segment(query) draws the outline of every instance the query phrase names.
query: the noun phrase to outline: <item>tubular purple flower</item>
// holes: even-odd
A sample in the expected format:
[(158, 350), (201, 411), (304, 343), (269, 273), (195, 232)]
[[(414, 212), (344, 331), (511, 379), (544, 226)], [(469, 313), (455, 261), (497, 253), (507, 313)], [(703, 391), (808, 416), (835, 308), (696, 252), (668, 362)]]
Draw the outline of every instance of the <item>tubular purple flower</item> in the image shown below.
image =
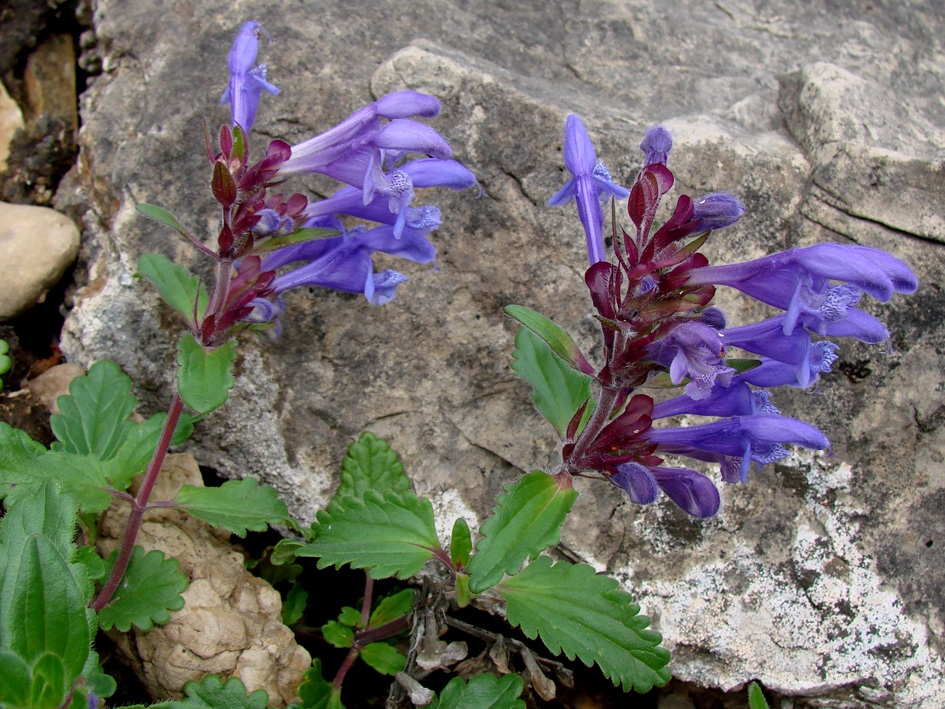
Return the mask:
[(251, 21), (244, 24), (238, 33), (228, 57), (228, 66), (230, 73), (229, 84), (221, 96), (221, 104), (231, 103), (232, 126), (239, 124), (246, 134), (250, 132), (257, 112), (262, 89), (273, 95), (280, 94), (279, 89), (266, 80), (266, 67), (264, 63), (254, 67), (258, 50), (258, 41), (263, 28), (258, 22)]
[(656, 126), (649, 129), (640, 145), (640, 149), (644, 154), (644, 166), (655, 164), (661, 164), (665, 165), (672, 147), (672, 137), (668, 130), (662, 126)]
[[(795, 419), (779, 415), (762, 413), (748, 416), (729, 417), (716, 422), (683, 428), (652, 428), (645, 433), (646, 438), (656, 444), (659, 452), (686, 456), (699, 460), (721, 462), (725, 482), (745, 481), (751, 460), (763, 465), (788, 457), (789, 453), (782, 444), (792, 444), (811, 449), (827, 449), (830, 444), (826, 436), (813, 426)], [(739, 467), (736, 475), (728, 460), (735, 459)]]
[(699, 219), (699, 230), (718, 230), (732, 225), (742, 217), (746, 210), (734, 195), (723, 193), (712, 193), (704, 196), (694, 202), (692, 220)]
[[(796, 248), (744, 263), (692, 269), (687, 285), (727, 285), (763, 302), (785, 310), (784, 333), (790, 333), (799, 321), (806, 327), (822, 335), (839, 333), (837, 324), (849, 317), (862, 291), (883, 302), (888, 301), (894, 293), (912, 293), (918, 285), (915, 275), (903, 262), (880, 250), (861, 246), (826, 243), (804, 248)], [(868, 325), (865, 335), (876, 335), (875, 320), (870, 323), (857, 315), (860, 325)], [(840, 282), (845, 285), (830, 285), (831, 280)]]
[(652, 473), (661, 490), (678, 506), (692, 516), (699, 518), (707, 518), (717, 513), (720, 505), (720, 498), (718, 490), (709, 478), (693, 470), (677, 468), (653, 467)]
[(726, 330), (721, 333), (725, 346), (734, 346), (756, 354), (794, 366), (797, 382), (801, 388), (807, 388), (815, 381), (817, 373), (817, 361), (823, 359), (819, 349), (812, 358), (814, 344), (807, 330), (802, 327), (796, 327), (788, 334), (784, 334), (784, 324), (785, 314), (750, 325)]
[(715, 386), (708, 397), (698, 400), (686, 395), (680, 396), (655, 404), (651, 418), (656, 419), (687, 414), (720, 417), (745, 416), (761, 413), (779, 414), (780, 413), (770, 402), (770, 393), (763, 390), (753, 390), (743, 381), (733, 381), (730, 386)]
[(727, 366), (722, 358), (725, 353), (725, 347), (718, 331), (706, 324), (699, 322), (687, 322), (678, 326), (668, 335), (648, 347), (649, 359), (669, 369), (671, 382), (677, 386), (687, 377), (692, 380), (686, 385), (686, 394), (696, 400), (707, 398), (713, 386), (718, 382), (724, 386), (728, 385), (735, 370)]
[(565, 166), (573, 176), (549, 201), (548, 205), (557, 206), (565, 204), (573, 198), (577, 204), (578, 214), (585, 231), (590, 265), (606, 260), (602, 231), (604, 216), (601, 202), (611, 195), (622, 200), (630, 195), (628, 190), (613, 183), (610, 174), (602, 164), (597, 161), (595, 150), (580, 119), (573, 114), (568, 117), (565, 130), (564, 153)]
[(617, 472), (609, 477), (610, 482), (625, 491), (633, 503), (643, 505), (650, 504), (658, 498), (659, 487), (649, 468), (635, 462), (628, 462), (616, 465)]

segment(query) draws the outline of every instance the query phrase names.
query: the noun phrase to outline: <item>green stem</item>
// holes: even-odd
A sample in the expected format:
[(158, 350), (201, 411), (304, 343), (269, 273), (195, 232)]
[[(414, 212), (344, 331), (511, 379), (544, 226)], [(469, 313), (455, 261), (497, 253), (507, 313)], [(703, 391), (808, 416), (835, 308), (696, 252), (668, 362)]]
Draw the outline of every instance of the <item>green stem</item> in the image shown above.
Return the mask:
[(144, 512), (147, 508), (148, 501), (165, 458), (176, 427), (183, 409), (183, 403), (179, 395), (175, 393), (157, 446), (145, 473), (144, 480), (133, 502), (132, 509), (125, 527), (119, 553), (108, 579), (100, 592), (90, 606), (96, 612), (100, 611), (111, 599), (118, 587), (130, 561), (138, 532), (139, 532)]

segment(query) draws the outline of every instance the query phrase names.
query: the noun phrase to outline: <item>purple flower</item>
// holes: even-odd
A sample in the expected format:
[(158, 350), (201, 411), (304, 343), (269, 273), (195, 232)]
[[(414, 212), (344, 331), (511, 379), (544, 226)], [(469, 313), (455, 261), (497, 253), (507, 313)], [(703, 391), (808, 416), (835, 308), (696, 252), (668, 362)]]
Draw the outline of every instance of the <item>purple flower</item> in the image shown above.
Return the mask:
[(616, 486), (624, 490), (635, 504), (648, 504), (656, 500), (659, 490), (663, 491), (672, 501), (689, 514), (698, 518), (704, 518), (714, 515), (719, 508), (720, 500), (718, 491), (712, 482), (705, 476), (695, 471), (685, 469), (656, 467), (647, 467), (634, 461), (617, 465), (617, 473), (610, 476), (609, 480)]
[[(409, 152), (424, 153), (440, 160), (448, 160), (453, 152), (444, 139), (430, 127), (406, 118), (410, 116), (432, 117), (438, 114), (440, 107), (436, 98), (413, 91), (402, 91), (388, 95), (361, 109), (333, 128), (292, 147), (290, 157), (278, 167), (277, 179), (304, 173), (321, 173), (361, 189), (364, 202), (370, 202), (377, 191), (386, 192), (388, 197), (394, 197), (398, 210), (403, 200), (409, 201), (408, 190), (402, 185), (392, 185), (389, 177), (383, 173), (384, 163), (398, 160)], [(392, 119), (384, 125), (381, 118)]]
[(727, 366), (722, 358), (725, 353), (725, 347), (718, 331), (706, 324), (699, 322), (688, 322), (677, 326), (671, 333), (648, 348), (649, 359), (669, 368), (671, 382), (677, 386), (687, 377), (692, 380), (686, 385), (686, 393), (695, 400), (707, 398), (711, 389), (718, 382), (724, 386), (728, 385), (735, 370)]
[[(870, 342), (888, 334), (879, 322), (854, 307), (863, 291), (880, 301), (888, 301), (894, 293), (910, 293), (916, 290), (918, 284), (914, 274), (903, 262), (880, 250), (861, 246), (826, 243), (804, 248), (796, 248), (744, 263), (692, 269), (687, 285), (726, 285), (737, 289), (756, 299), (787, 311), (782, 326), (785, 334), (792, 332), (798, 323), (821, 335), (851, 336)], [(844, 285), (831, 285), (830, 280), (839, 281)]]
[(826, 436), (813, 426), (798, 420), (778, 415), (761, 413), (753, 415), (729, 417), (716, 422), (683, 428), (650, 429), (645, 435), (652, 443), (656, 443), (658, 452), (686, 456), (699, 460), (722, 462), (722, 474), (726, 482), (745, 481), (751, 460), (763, 465), (788, 457), (789, 453), (782, 445), (789, 443), (812, 449), (827, 449), (830, 444)]
[(228, 57), (228, 65), (230, 73), (229, 85), (224, 91), (221, 98), (221, 104), (231, 103), (232, 126), (238, 125), (248, 134), (251, 130), (258, 107), (262, 90), (266, 90), (273, 95), (279, 94), (279, 89), (266, 80), (266, 67), (264, 63), (254, 67), (258, 50), (258, 41), (263, 28), (258, 22), (246, 22), (237, 35)]
[(649, 129), (640, 145), (640, 149), (644, 154), (644, 166), (655, 164), (666, 164), (668, 155), (672, 148), (672, 140), (671, 135), (667, 129), (662, 126), (656, 126)]
[(699, 230), (718, 230), (732, 225), (744, 215), (745, 209), (734, 195), (723, 193), (714, 193), (703, 196), (694, 203), (693, 210), (693, 220), (699, 219)]
[(590, 265), (606, 260), (602, 230), (604, 218), (601, 202), (611, 195), (622, 199), (629, 196), (629, 190), (613, 183), (610, 173), (596, 157), (594, 148), (580, 119), (575, 115), (570, 115), (566, 121), (564, 151), (565, 166), (573, 176), (549, 201), (549, 205), (557, 206), (565, 204), (573, 198), (576, 202), (579, 218), (585, 230)]
[[(408, 228), (404, 229), (400, 238), (394, 236), (392, 226), (384, 225), (365, 231), (351, 231), (340, 236), (305, 242), (277, 250), (263, 260), (261, 266), (262, 271), (273, 271), (287, 264), (303, 262), (301, 266), (276, 277), (271, 284), (272, 293), (279, 294), (294, 287), (315, 286), (362, 294), (373, 304), (384, 304), (394, 297), (396, 287), (407, 280), (406, 276), (390, 270), (375, 274), (371, 254), (378, 251), (407, 259), (419, 263), (427, 263), (435, 258), (436, 250), (424, 236)], [(265, 314), (265, 309), (255, 303), (257, 316)]]
[(405, 164), (388, 175), (388, 184), (377, 188), (372, 200), (365, 202), (363, 190), (355, 187), (345, 187), (326, 199), (310, 203), (303, 213), (311, 218), (334, 214), (345, 214), (358, 218), (394, 226), (394, 233), (398, 238), (406, 226), (428, 233), (439, 224), (439, 211), (434, 207), (410, 208), (414, 187), (421, 188), (441, 186), (456, 190), (460, 190), (477, 184), (475, 176), (459, 163), (451, 160), (419, 159)]
[(743, 381), (733, 381), (730, 386), (718, 385), (711, 390), (709, 396), (698, 400), (686, 395), (680, 396), (655, 404), (651, 418), (656, 419), (687, 414), (722, 417), (745, 416), (761, 413), (779, 414), (780, 413), (770, 402), (770, 393), (763, 390), (753, 390)]

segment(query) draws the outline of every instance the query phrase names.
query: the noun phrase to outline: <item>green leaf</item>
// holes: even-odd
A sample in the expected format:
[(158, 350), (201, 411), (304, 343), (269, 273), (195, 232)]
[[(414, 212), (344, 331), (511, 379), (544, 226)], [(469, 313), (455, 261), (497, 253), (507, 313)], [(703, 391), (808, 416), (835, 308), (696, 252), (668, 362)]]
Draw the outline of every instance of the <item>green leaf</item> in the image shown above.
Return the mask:
[(749, 709), (769, 709), (761, 688), (757, 682), (753, 681), (749, 684), (748, 691)]
[(231, 341), (214, 350), (205, 350), (195, 339), (192, 334), (186, 333), (179, 344), (178, 361), (180, 368), (178, 378), (178, 391), (184, 403), (191, 409), (204, 414), (216, 409), (227, 401), (229, 390), (236, 384), (231, 372), (236, 353), (235, 343)]
[(312, 240), (333, 237), (339, 235), (341, 232), (331, 229), (309, 227), (299, 229), (286, 236), (269, 238), (254, 246), (252, 253), (256, 254), (260, 254), (272, 251), (287, 246)]
[(369, 617), (368, 627), (377, 627), (407, 615), (412, 611), (414, 602), (414, 590), (407, 588), (395, 594), (386, 596), (381, 599)]
[(158, 206), (145, 203), (140, 203), (136, 205), (137, 211), (146, 217), (164, 224), (183, 234), (187, 233), (183, 226), (172, 213)]
[(400, 653), (392, 646), (384, 642), (376, 642), (366, 645), (361, 651), (360, 656), (368, 665), (381, 674), (392, 676), (406, 668), (406, 657)]
[(303, 675), (303, 680), (298, 689), (300, 700), (299, 709), (326, 709), (333, 694), (333, 688), (331, 683), (324, 679), (321, 669), (321, 660), (314, 657), (312, 666)]
[(7, 650), (0, 650), (0, 676), (3, 680), (0, 684), (0, 706), (6, 705), (12, 709), (29, 706), (31, 683), (31, 674), (29, 666), (24, 660), (15, 653)]
[(117, 687), (116, 682), (112, 677), (106, 674), (102, 668), (97, 652), (93, 650), (90, 653), (82, 673), (85, 679), (87, 688), (94, 694), (101, 699), (111, 697), (114, 693)]
[(11, 506), (36, 494), (46, 480), (56, 480), (63, 490), (74, 495), (85, 512), (96, 512), (105, 509), (112, 500), (105, 473), (111, 464), (103, 464), (98, 458), (59, 452), (50, 453), (23, 432), (0, 422), (0, 498), (6, 498), (6, 505)]
[(323, 637), (325, 641), (338, 648), (348, 648), (352, 646), (354, 634), (352, 628), (335, 621), (329, 621), (321, 627)]
[(574, 369), (584, 374), (594, 376), (594, 371), (581, 352), (576, 343), (569, 333), (549, 319), (539, 313), (518, 305), (507, 305), (504, 311), (544, 341), (553, 352)]
[(475, 676), (467, 683), (460, 677), (453, 678), (441, 692), (438, 702), (432, 706), (436, 709), (525, 709), (526, 705), (519, 697), (523, 689), (522, 679), (516, 674), (509, 674), (499, 677), (489, 674)]
[(304, 545), (303, 543), (295, 540), (287, 539), (282, 539), (274, 546), (270, 555), (270, 560), (272, 564), (278, 566), (291, 564), (295, 561), (297, 549)]
[(60, 443), (53, 444), (52, 449), (81, 455), (90, 454), (106, 461), (114, 456), (127, 435), (130, 424), (126, 420), (133, 411), (136, 403), (135, 397), (131, 395), (131, 381), (113, 361), (104, 360), (93, 364), (85, 376), (78, 377), (71, 382), (68, 395), (60, 396), (56, 402), (62, 414), (53, 414), (50, 419), (51, 428)]
[(72, 559), (76, 551), (73, 541), (78, 506), (73, 496), (63, 493), (59, 484), (51, 479), (39, 484), (34, 493), (25, 497), (15, 505), (10, 506), (8, 512), (0, 521), (0, 548), (10, 554), (13, 559), (19, 554), (30, 536), (42, 535), (57, 549), (62, 557), (68, 561)]
[[(114, 457), (114, 464), (107, 473), (113, 489), (124, 490), (129, 486), (132, 478), (144, 470), (151, 459), (158, 443), (167, 417), (166, 412), (152, 416), (142, 423), (130, 422), (127, 437)], [(186, 411), (182, 412), (171, 441), (172, 446), (181, 444), (192, 435), (195, 418)]]
[(550, 557), (541, 557), (514, 576), (503, 581), (497, 590), (506, 599), (508, 620), (514, 626), (520, 626), (527, 637), (534, 639), (537, 634), (552, 653), (564, 652), (570, 660), (576, 656), (589, 666), (594, 662), (615, 685), (622, 684), (625, 691), (648, 692), (652, 687), (664, 685), (671, 676), (666, 666), (670, 659), (669, 653), (659, 646), (661, 634), (647, 629), (649, 618), (639, 615), (639, 607), (631, 603), (629, 595), (619, 589), (618, 581), (595, 573), (591, 566), (561, 562), (553, 566)]
[(56, 709), (63, 701), (67, 686), (71, 686), (73, 679), (66, 683), (66, 674), (63, 662), (57, 655), (51, 652), (47, 652), (39, 656), (32, 668), (32, 679), (30, 695), (30, 709)]
[[(129, 631), (132, 624), (144, 631), (149, 630), (154, 623), (165, 624), (170, 618), (169, 611), (181, 610), (185, 602), (181, 594), (187, 587), (188, 583), (185, 575), (177, 571), (179, 563), (173, 559), (165, 559), (163, 553), (158, 550), (152, 550), (145, 554), (141, 546), (134, 546), (131, 559), (122, 581), (111, 600), (98, 614), (99, 625), (106, 630), (116, 628), (123, 633)], [(108, 557), (106, 573), (110, 572), (118, 553), (117, 549)]]
[(363, 433), (358, 440), (350, 445), (346, 456), (342, 462), (341, 484), (336, 494), (337, 498), (352, 496), (361, 498), (367, 490), (400, 492), (404, 492), (410, 489), (410, 482), (403, 470), (403, 466), (396, 453), (390, 449), (386, 441), (378, 439), (371, 433)]
[(420, 499), (411, 493), (379, 493), (368, 489), (362, 500), (352, 497), (333, 500), (327, 510), (318, 511), (320, 529), (319, 538), (297, 550), (298, 556), (319, 556), (318, 568), (348, 564), (355, 568), (367, 568), (376, 579), (392, 576), (404, 579), (419, 571), (425, 561), (433, 557), (433, 550), (439, 546), (436, 534), (432, 504), (427, 499)]
[(45, 536), (36, 534), (27, 538), (20, 551), (4, 548), (4, 553), (8, 555), (3, 576), (3, 596), (12, 595), (12, 600), (2, 604), (3, 617), (0, 621), (5, 645), (28, 663), (34, 662), (46, 652), (57, 656), (65, 681), (69, 686), (80, 673), (89, 654), (92, 635), (87, 608), (91, 590), (80, 565), (70, 565), (57, 547)]
[(511, 368), (533, 386), (532, 399), (538, 409), (563, 437), (566, 433), (569, 423), (581, 406), (588, 403), (578, 428), (579, 432), (593, 411), (594, 402), (590, 397), (592, 378), (574, 370), (556, 355), (545, 342), (531, 331), (523, 328), (516, 336)]
[(480, 593), (500, 582), (504, 574), (516, 573), (526, 559), (534, 559), (549, 546), (557, 545), (560, 538), (560, 530), (578, 495), (567, 478), (548, 475), (540, 471), (533, 471), (515, 482), (506, 485), (504, 494), (498, 497), (496, 511), (481, 526), (482, 537), (477, 544), (475, 553), (467, 566), (470, 577), (470, 590)]
[(246, 536), (247, 530), (266, 531), (268, 524), (282, 524), (288, 516), (286, 504), (278, 498), (276, 490), (270, 486), (260, 485), (253, 477), (240, 480), (229, 480), (219, 487), (206, 488), (184, 485), (174, 498), (175, 504), (214, 526), (221, 526), (239, 536)]
[(471, 535), (468, 525), (463, 518), (457, 518), (454, 523), (451, 536), (450, 551), (451, 562), (458, 568), (464, 568), (469, 561), (472, 548)]
[[(266, 709), (269, 703), (267, 691), (260, 689), (255, 691), (247, 696), (245, 685), (238, 678), (231, 678), (224, 684), (220, 678), (214, 675), (206, 675), (200, 683), (188, 682), (184, 687), (185, 696), (182, 700), (163, 702), (158, 704), (148, 705), (147, 709)], [(127, 707), (124, 709), (138, 709), (135, 707)]]
[(137, 265), (138, 272), (155, 286), (163, 299), (182, 316), (186, 323), (193, 323), (195, 319), (195, 302), (199, 302), (196, 312), (197, 321), (203, 320), (209, 301), (207, 290), (203, 283), (183, 266), (172, 262), (162, 254), (147, 253), (140, 256)]
[(91, 546), (83, 546), (78, 548), (75, 558), (76, 562), (81, 564), (85, 567), (88, 578), (92, 580), (98, 580), (104, 578), (105, 570), (105, 562), (99, 555), (95, 548)]
[(359, 627), (361, 623), (361, 614), (359, 610), (349, 606), (344, 606), (341, 610), (338, 617), (338, 622), (351, 627)]
[(282, 608), (282, 621), (285, 626), (292, 626), (303, 617), (309, 594), (300, 583), (293, 583), (290, 587)]
[(0, 375), (2, 375), (9, 371), (12, 366), (12, 359), (8, 356), (9, 348), (9, 344), (4, 340), (0, 338)]
[(469, 585), (469, 576), (464, 573), (457, 573), (455, 583), (456, 600), (458, 607), (465, 608), (469, 603), (471, 599), (471, 595)]

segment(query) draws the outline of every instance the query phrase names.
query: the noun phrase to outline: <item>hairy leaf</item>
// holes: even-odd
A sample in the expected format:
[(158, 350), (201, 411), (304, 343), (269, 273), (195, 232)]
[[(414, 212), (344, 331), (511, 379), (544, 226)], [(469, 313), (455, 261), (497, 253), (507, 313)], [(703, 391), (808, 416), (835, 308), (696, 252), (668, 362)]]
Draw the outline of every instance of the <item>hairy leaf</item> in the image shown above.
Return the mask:
[(114, 362), (104, 360), (93, 364), (85, 376), (78, 377), (71, 382), (68, 395), (60, 396), (56, 403), (62, 413), (51, 415), (50, 425), (59, 442), (53, 444), (52, 449), (82, 455), (89, 454), (106, 461), (114, 456), (127, 435), (130, 424), (127, 419), (134, 409), (137, 400), (131, 394), (131, 381)]
[(523, 689), (522, 679), (516, 674), (509, 674), (499, 677), (489, 674), (483, 674), (472, 678), (468, 683), (459, 677), (453, 678), (441, 692), (438, 702), (431, 706), (435, 709), (525, 709), (526, 704), (519, 697)]
[(557, 544), (560, 538), (560, 530), (579, 493), (563, 479), (538, 471), (533, 471), (515, 482), (505, 485), (506, 492), (497, 498), (497, 508), (481, 527), (482, 537), (477, 544), (475, 553), (467, 566), (470, 577), (469, 588), (476, 593), (480, 593), (500, 582), (504, 574), (514, 574), (527, 558), (533, 559), (548, 547)]
[[(151, 459), (159, 441), (167, 414), (162, 413), (153, 416), (142, 423), (131, 422), (127, 437), (114, 457), (114, 466), (108, 471), (109, 481), (114, 489), (125, 490), (133, 477), (144, 470)], [(195, 418), (186, 411), (182, 412), (171, 441), (171, 446), (181, 444), (192, 435)]]
[(348, 564), (355, 568), (366, 568), (376, 578), (395, 576), (404, 579), (419, 571), (424, 562), (431, 558), (439, 545), (436, 534), (432, 505), (428, 500), (418, 498), (411, 493), (380, 493), (370, 490), (364, 492), (363, 500), (354, 497), (336, 498), (327, 509), (318, 512), (320, 531), (317, 539), (299, 549), (296, 555), (319, 557), (318, 568)]
[(406, 668), (406, 657), (400, 653), (392, 646), (384, 642), (377, 642), (366, 645), (361, 651), (360, 657), (376, 671), (383, 675), (388, 675), (392, 676)]
[(102, 668), (99, 658), (98, 653), (93, 650), (90, 653), (82, 673), (86, 683), (87, 688), (100, 699), (110, 697), (115, 691), (117, 687), (116, 681), (110, 676), (106, 674)]
[(371, 614), (368, 623), (369, 627), (377, 627), (407, 615), (412, 611), (414, 600), (414, 590), (409, 588), (382, 598)]
[(659, 646), (661, 634), (647, 629), (649, 618), (639, 615), (639, 607), (631, 603), (629, 595), (619, 589), (618, 581), (595, 573), (591, 566), (561, 562), (553, 566), (550, 557), (541, 557), (514, 576), (505, 580), (497, 589), (507, 602), (507, 618), (512, 625), (521, 627), (526, 636), (533, 639), (538, 635), (553, 654), (563, 652), (570, 660), (576, 656), (588, 666), (595, 663), (615, 685), (622, 684), (624, 689), (645, 692), (668, 681), (670, 674), (666, 667), (670, 659), (669, 653)]
[(537, 335), (522, 327), (516, 336), (511, 368), (533, 386), (532, 399), (538, 409), (563, 437), (566, 433), (569, 423), (581, 406), (588, 403), (577, 431), (582, 429), (594, 409), (594, 401), (590, 399), (590, 377), (574, 370), (551, 350), (549, 346)]
[(378, 439), (372, 434), (367, 432), (362, 434), (358, 440), (350, 445), (347, 454), (342, 463), (341, 484), (336, 494), (337, 498), (352, 496), (361, 498), (367, 490), (403, 492), (410, 488), (410, 482), (403, 470), (403, 466), (396, 453), (390, 449), (386, 441)]
[(214, 675), (207, 675), (199, 682), (188, 682), (184, 687), (185, 697), (180, 700), (175, 700), (149, 705), (135, 705), (123, 709), (266, 709), (269, 703), (267, 691), (258, 689), (247, 696), (245, 685), (238, 678), (231, 678), (224, 684), (220, 678)]
[(139, 258), (137, 266), (138, 272), (156, 286), (162, 298), (182, 316), (187, 323), (194, 323), (195, 311), (194, 302), (200, 298), (196, 313), (198, 321), (203, 319), (209, 300), (205, 286), (183, 266), (172, 262), (162, 254), (146, 253)]
[(3, 679), (0, 683), (0, 706), (8, 706), (13, 708), (29, 706), (31, 681), (31, 674), (29, 665), (15, 653), (7, 650), (0, 650), (0, 675)]
[[(188, 583), (185, 575), (177, 571), (178, 563), (175, 559), (165, 559), (163, 553), (158, 550), (152, 550), (145, 554), (141, 546), (135, 546), (126, 572), (112, 599), (99, 613), (99, 625), (106, 630), (114, 628), (126, 633), (133, 624), (141, 630), (149, 630), (154, 623), (165, 624), (170, 618), (169, 611), (181, 610), (185, 602), (181, 594), (187, 587)], [(118, 553), (117, 548), (108, 558), (106, 571), (110, 573)]]
[(174, 499), (174, 503), (199, 518), (215, 526), (222, 526), (231, 532), (240, 536), (246, 536), (247, 530), (258, 531), (266, 531), (268, 524), (279, 524), (284, 522), (288, 516), (288, 511), (285, 503), (278, 499), (276, 489), (260, 484), (254, 478), (246, 478), (241, 480), (229, 480), (219, 487), (211, 488), (184, 485)]
[(298, 709), (327, 709), (333, 696), (333, 688), (331, 683), (324, 679), (321, 669), (321, 660), (314, 657), (312, 665), (303, 675), (303, 680), (298, 689), (299, 696), (301, 701), (292, 706)]
[(32, 678), (29, 709), (55, 709), (62, 703), (67, 687), (71, 686), (72, 680), (66, 681), (66, 670), (62, 659), (52, 652), (44, 652), (34, 663), (31, 672)]
[(191, 334), (186, 333), (179, 344), (178, 353), (178, 362), (180, 366), (178, 377), (178, 391), (185, 405), (196, 412), (206, 414), (223, 405), (228, 398), (229, 390), (236, 384), (231, 371), (236, 354), (235, 343), (231, 341), (220, 347), (209, 351), (204, 349)]
[(542, 339), (557, 356), (576, 370), (588, 375), (593, 375), (594, 371), (582, 354), (573, 338), (569, 333), (549, 319), (539, 313), (517, 305), (510, 305), (505, 307), (505, 312)]

